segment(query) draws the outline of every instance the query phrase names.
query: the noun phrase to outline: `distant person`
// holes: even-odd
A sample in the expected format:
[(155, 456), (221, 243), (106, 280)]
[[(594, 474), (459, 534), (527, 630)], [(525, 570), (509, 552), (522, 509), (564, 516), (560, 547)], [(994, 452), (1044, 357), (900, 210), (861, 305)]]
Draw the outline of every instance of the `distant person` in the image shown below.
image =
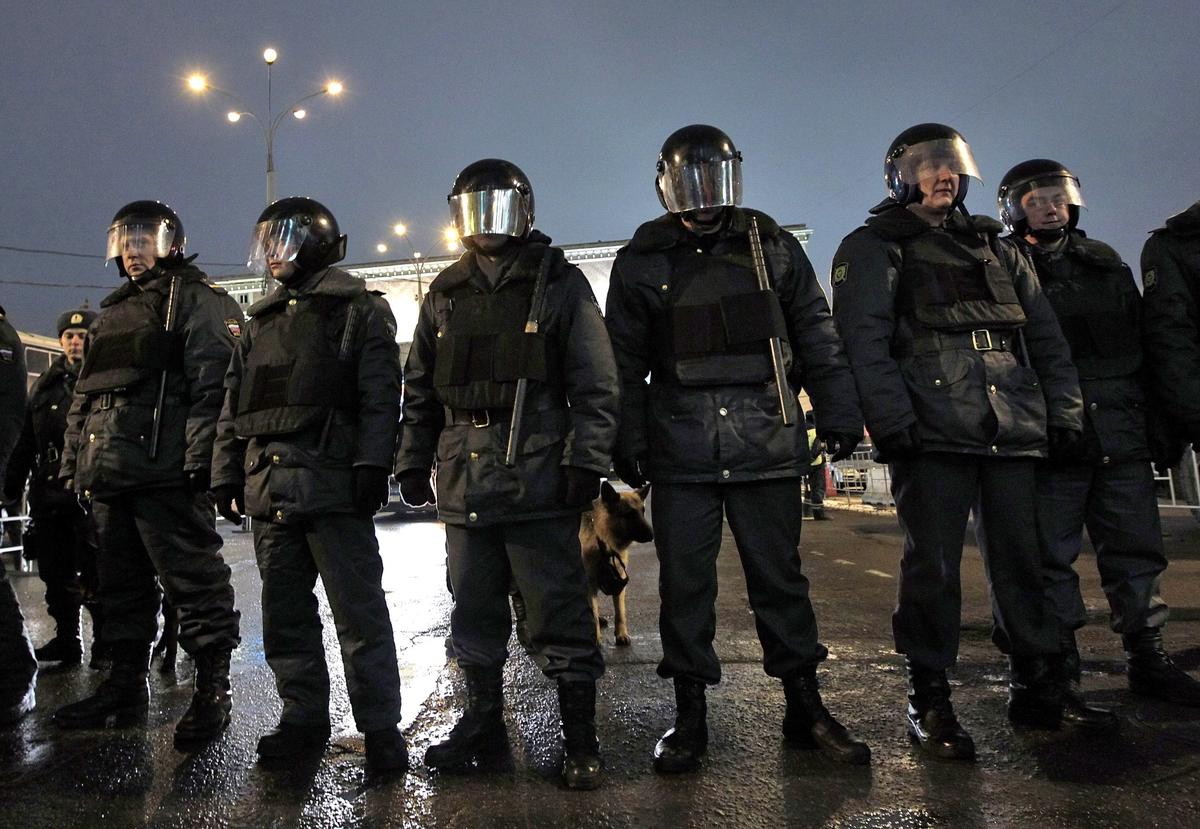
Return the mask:
[(92, 695), (58, 710), (54, 721), (63, 728), (97, 728), (141, 718), (149, 706), (148, 670), (162, 590), (179, 611), (179, 643), (196, 660), (195, 688), (191, 703), (174, 730), (176, 747), (188, 751), (218, 736), (227, 726), (231, 713), (230, 656), (239, 641), (239, 618), (208, 492), (212, 446), (223, 392), (222, 378), (244, 320), (236, 302), (185, 257), (185, 233), (176, 213), (158, 201), (136, 201), (119, 209), (108, 230), (106, 258), (115, 262), (125, 283), (103, 300), (75, 390), (59, 473), (79, 495), (91, 501), (99, 537), (99, 600), (104, 618), (102, 641), (112, 652), (112, 671)]
[[(726, 133), (709, 125), (690, 125), (671, 134), (661, 147), (654, 186), (667, 213), (640, 226), (613, 264), (605, 314), (621, 376), (622, 416), (613, 469), (631, 487), (653, 482), (652, 519), (660, 570), (662, 660), (656, 670), (675, 685), (676, 720), (655, 746), (655, 769), (661, 773), (689, 772), (700, 765), (708, 747), (706, 687), (721, 681), (721, 665), (713, 646), (716, 628), (717, 560), (726, 515), (742, 562), (767, 674), (782, 681), (786, 702), (782, 733), (795, 746), (822, 749), (836, 761), (867, 765), (871, 752), (827, 711), (819, 693), (817, 667), (829, 653), (820, 640), (799, 552), (803, 505), (802, 482), (809, 472), (810, 450), (795, 394), (803, 383), (815, 402), (816, 429), (834, 460), (849, 457), (860, 439), (862, 422), (852, 377), (824, 295), (800, 243), (766, 214), (741, 208), (741, 156)], [(761, 244), (767, 285), (762, 287), (753, 262), (754, 244)]]
[[(16, 596), (8, 580), (5, 565), (0, 560), (0, 726), (10, 726), (34, 709), (37, 663)], [(4, 480), (8, 460), (19, 439), (24, 421), (27, 392), (27, 373), (23, 346), (16, 331), (7, 319), (4, 309), (0, 306), (0, 480)]]
[[(565, 754), (560, 775), (569, 789), (593, 789), (602, 784), (603, 766), (595, 725), (596, 682), (605, 668), (596, 637), (578, 536), (581, 514), (599, 494), (600, 477), (608, 473), (618, 407), (616, 371), (600, 311), (585, 276), (534, 227), (534, 195), (529, 179), (514, 163), (484, 158), (459, 172), (448, 197), (452, 220), (467, 252), (435, 277), (424, 299), (406, 365), (402, 435), (395, 468), (405, 502), (415, 506), (435, 500), (446, 529), (450, 580), (455, 601), (450, 621), (453, 650), (467, 685), (467, 707), (447, 738), (426, 750), (425, 765), (441, 771), (467, 770), (508, 750), (502, 684), (511, 626), (508, 591), (512, 582), (525, 602), (529, 650), (544, 674), (556, 682)], [(514, 411), (520, 387), (525, 387), (521, 419), (514, 427)], [(436, 461), (436, 499), (429, 480)]]
[(57, 318), (57, 330), (63, 351), (39, 377), (31, 392), (22, 435), (11, 457), (5, 483), (6, 498), (19, 499), (29, 480), (28, 504), (31, 523), (24, 536), (25, 556), (38, 561), (38, 573), (45, 586), (46, 610), (57, 626), (54, 638), (34, 651), (38, 660), (69, 665), (80, 664), (83, 652), (80, 634), (81, 608), (86, 605), (92, 618), (91, 668), (102, 669), (109, 667), (108, 650), (101, 638), (103, 616), (96, 598), (96, 568), (97, 546), (95, 527), (73, 491), (66, 489), (58, 476), (64, 433), (76, 382), (83, 360), (88, 329), (97, 315), (87, 308), (66, 311)]
[(814, 414), (810, 411), (805, 413), (805, 423), (811, 458), (806, 480), (807, 499), (805, 505), (805, 514), (812, 516), (814, 520), (829, 520), (823, 505), (826, 487), (827, 463), (825, 453), (816, 431)]
[(973, 759), (975, 744), (954, 713), (946, 671), (957, 662), (961, 619), (960, 565), (967, 520), (972, 511), (992, 595), (995, 644), (1010, 657), (1009, 719), (1019, 725), (1054, 728), (1062, 721), (1062, 703), (1054, 663), (1059, 657), (1058, 621), (1045, 591), (1035, 523), (1035, 462), (1080, 438), (1082, 407), (1077, 377), (1053, 311), (1025, 257), (994, 238), (1002, 228), (995, 219), (969, 216), (963, 204), (970, 178), (980, 178), (970, 147), (956, 129), (928, 122), (904, 130), (890, 145), (883, 162), (888, 195), (861, 227), (845, 237), (833, 260), (834, 315), (845, 343), (879, 460), (889, 463), (893, 495), (904, 536), (898, 602), (892, 618), (896, 649), (905, 656), (909, 682), (908, 727), (921, 749), (940, 758)]
[(372, 515), (388, 502), (390, 472), (398, 425), (401, 381), (395, 321), (387, 301), (336, 265), (345, 255), (346, 241), (333, 214), (321, 202), (292, 196), (266, 207), (255, 226), (248, 263), (255, 272), (275, 280), (275, 289), (249, 308), (250, 317), (225, 376), (225, 398), (214, 450), (212, 482), (219, 512), (236, 527), (249, 513), (262, 583), (263, 647), (284, 707), (277, 726), (260, 737), (256, 750), (263, 760), (287, 760), (325, 746), (330, 736), (330, 687), (315, 583), (319, 576), (333, 612), (355, 724), (365, 736), (367, 770), (376, 777), (405, 771), (409, 765), (406, 743), (400, 732), (401, 692), (393, 630), (381, 581), (383, 569)]

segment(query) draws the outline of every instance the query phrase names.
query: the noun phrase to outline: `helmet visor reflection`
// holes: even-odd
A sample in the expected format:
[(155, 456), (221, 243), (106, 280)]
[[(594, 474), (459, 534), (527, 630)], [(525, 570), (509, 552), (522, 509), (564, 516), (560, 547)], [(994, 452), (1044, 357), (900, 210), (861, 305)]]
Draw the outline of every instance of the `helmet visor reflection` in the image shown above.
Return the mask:
[(741, 159), (732, 158), (718, 161), (677, 165), (665, 165), (658, 178), (658, 183), (668, 210), (672, 213), (677, 213), (708, 208), (740, 205), (742, 197)]
[(452, 221), (460, 237), (467, 237), (485, 234), (493, 234), (523, 237), (528, 229), (530, 213), (527, 196), (518, 189), (483, 190), (454, 195), (449, 198)]
[(968, 144), (959, 137), (926, 141), (900, 148), (889, 160), (893, 163), (900, 176), (900, 181), (906, 184), (915, 185), (923, 178), (946, 171), (958, 175), (967, 175), (981, 182), (982, 179)]
[(290, 262), (295, 260), (309, 233), (309, 227), (293, 217), (283, 219), (263, 221), (257, 224), (253, 233), (247, 265), (250, 270), (265, 277), (270, 275), (268, 260), (283, 262)]
[(163, 258), (169, 254), (174, 235), (169, 223), (165, 220), (158, 218), (147, 218), (140, 220), (135, 217), (110, 226), (107, 236), (106, 251), (106, 261), (122, 257), (127, 252), (150, 252), (157, 258)]
[(1009, 187), (1000, 197), (1000, 206), (1014, 222), (1025, 219), (1028, 211), (1049, 204), (1086, 207), (1078, 181), (1074, 176), (1060, 175), (1056, 176), (1050, 175), (1019, 182)]

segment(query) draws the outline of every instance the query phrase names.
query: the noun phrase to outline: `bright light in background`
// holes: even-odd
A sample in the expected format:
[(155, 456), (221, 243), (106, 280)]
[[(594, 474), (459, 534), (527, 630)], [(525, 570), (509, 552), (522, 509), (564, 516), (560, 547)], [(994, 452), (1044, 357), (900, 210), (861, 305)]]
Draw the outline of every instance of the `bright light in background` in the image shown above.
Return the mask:
[(342, 83), (338, 81), (331, 81), (326, 85), (325, 90), (328, 94), (336, 96), (343, 92), (344, 88)]
[(404, 236), (407, 232), (407, 227), (402, 223), (398, 223), (393, 226), (393, 231), (396, 235), (400, 236)]
[(263, 53), (263, 60), (269, 65), (274, 63), (277, 59), (278, 55), (277, 51), (273, 48), (268, 47)]
[(443, 236), (448, 250), (453, 251), (458, 247), (460, 239), (456, 228), (452, 226), (447, 226), (443, 231)]
[(306, 117), (307, 113), (305, 109), (301, 108), (296, 108), (292, 113), (295, 119), (302, 120)]
[(231, 123), (236, 123), (240, 120), (242, 116), (240, 112), (231, 111), (226, 114), (227, 120)]
[(187, 79), (187, 84), (190, 89), (195, 92), (201, 92), (205, 90), (207, 86), (207, 79), (203, 74), (196, 73), (191, 75)]
[(378, 253), (386, 253), (388, 249), (387, 245), (382, 243), (376, 244), (376, 249)]

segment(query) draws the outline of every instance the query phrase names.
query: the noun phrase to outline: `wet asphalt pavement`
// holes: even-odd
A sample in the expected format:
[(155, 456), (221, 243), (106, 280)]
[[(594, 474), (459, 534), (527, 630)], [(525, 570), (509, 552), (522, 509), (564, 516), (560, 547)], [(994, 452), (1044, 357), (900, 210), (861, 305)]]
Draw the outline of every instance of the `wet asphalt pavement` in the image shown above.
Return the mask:
[[(334, 740), (323, 756), (270, 769), (254, 762), (258, 734), (274, 725), (280, 708), (262, 651), (258, 577), (249, 535), (222, 530), (242, 618), (242, 646), (233, 654), (234, 718), (225, 736), (192, 756), (172, 748), (173, 726), (190, 701), (191, 662), (181, 652), (175, 676), (152, 673), (152, 705), (145, 728), (61, 733), (48, 721), (54, 709), (91, 691), (101, 677), (86, 667), (40, 672), (37, 710), (14, 730), (0, 734), (0, 827), (595, 826), (1077, 827), (1200, 826), (1200, 711), (1132, 697), (1125, 688), (1119, 639), (1106, 628), (1106, 608), (1090, 551), (1079, 561), (1092, 620), (1080, 635), (1088, 696), (1119, 709), (1121, 734), (1107, 739), (1067, 732), (1013, 733), (1004, 715), (1006, 671), (989, 638), (988, 596), (976, 550), (964, 556), (963, 639), (955, 692), (956, 708), (979, 746), (977, 763), (963, 764), (923, 758), (910, 745), (903, 726), (904, 677), (889, 634), (900, 540), (894, 516), (836, 510), (829, 522), (805, 522), (802, 550), (824, 641), (832, 653), (820, 672), (828, 708), (873, 746), (870, 768), (841, 767), (814, 753), (788, 747), (781, 741), (782, 689), (765, 674), (735, 550), (727, 534), (720, 563), (718, 652), (724, 663), (724, 681), (709, 692), (710, 752), (700, 773), (669, 778), (653, 773), (650, 750), (674, 717), (671, 686), (657, 677), (657, 566), (651, 544), (634, 547), (628, 600), (632, 646), (618, 649), (605, 631), (606, 676), (600, 682), (597, 721), (607, 767), (607, 785), (595, 792), (568, 792), (558, 783), (559, 743), (555, 691), (513, 641), (505, 679), (511, 754), (501, 765), (471, 776), (434, 775), (418, 764), (426, 746), (448, 733), (461, 700), (461, 681), (444, 651), (451, 602), (444, 585), (444, 537), (439, 523), (379, 520), (388, 595), (401, 665), (404, 721), (415, 769), (394, 783), (366, 784), (362, 738), (353, 730), (332, 622), (322, 596), (333, 696)], [(1200, 665), (1200, 526), (1185, 517), (1166, 520), (1171, 563), (1163, 590), (1174, 611), (1165, 635), (1178, 664), (1194, 672)], [(35, 643), (52, 635), (36, 576), (14, 579)]]

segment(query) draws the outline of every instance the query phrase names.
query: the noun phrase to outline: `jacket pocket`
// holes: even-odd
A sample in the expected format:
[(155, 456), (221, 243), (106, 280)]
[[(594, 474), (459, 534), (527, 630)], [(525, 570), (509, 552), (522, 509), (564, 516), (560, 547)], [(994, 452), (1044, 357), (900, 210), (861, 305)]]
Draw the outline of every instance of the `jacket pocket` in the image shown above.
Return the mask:
[(925, 355), (918, 355), (900, 364), (910, 395), (923, 441), (937, 444), (978, 445), (986, 442), (985, 423), (990, 410), (980, 388), (981, 371), (972, 357), (960, 351), (946, 351)]

